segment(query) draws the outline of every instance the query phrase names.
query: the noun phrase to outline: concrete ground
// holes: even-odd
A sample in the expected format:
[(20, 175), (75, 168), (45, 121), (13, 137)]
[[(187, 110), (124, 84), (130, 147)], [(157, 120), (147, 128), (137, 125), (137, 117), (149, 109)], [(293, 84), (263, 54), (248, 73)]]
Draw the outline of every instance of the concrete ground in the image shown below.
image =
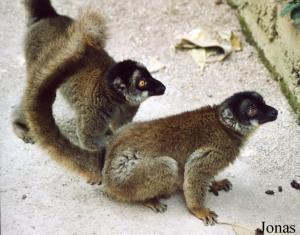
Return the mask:
[[(209, 193), (206, 204), (219, 214), (219, 221), (236, 223), (253, 230), (261, 225), (264, 220), (267, 224), (296, 225), (296, 234), (300, 234), (299, 211), (300, 207), (299, 192), (289, 186), (291, 179), (300, 180), (300, 128), (295, 116), (278, 86), (258, 58), (257, 51), (244, 40), (235, 12), (225, 4), (214, 6), (214, 1), (196, 0), (164, 0), (140, 1), (96, 0), (92, 3), (101, 8), (108, 21), (110, 36), (106, 50), (118, 60), (129, 58), (137, 59), (148, 65), (153, 58), (158, 58), (167, 68), (154, 75), (168, 86), (166, 93), (163, 97), (150, 98), (142, 105), (135, 120), (152, 119), (200, 107), (204, 105), (217, 103), (237, 91), (255, 90), (261, 93), (269, 103), (279, 110), (278, 120), (261, 127), (250, 140), (237, 161), (217, 178), (228, 177), (233, 184), (233, 190), (227, 193), (223, 192), (217, 197)], [(2, 18), (0, 22), (0, 72), (1, 76), (0, 89), (0, 114), (1, 120), (0, 142), (1, 164), (1, 234), (72, 234), (235, 234), (230, 226), (221, 225), (206, 227), (187, 211), (182, 195), (178, 194), (164, 200), (169, 209), (163, 214), (156, 214), (141, 205), (121, 203), (109, 199), (101, 193), (101, 186), (89, 186), (85, 181), (60, 167), (35, 145), (25, 144), (13, 135), (10, 123), (10, 112), (20, 96), (25, 83), (25, 67), (22, 49), (25, 21), (24, 9), (19, 1), (1, 0), (0, 11)], [(187, 52), (175, 53), (174, 48), (177, 36), (199, 26), (232, 30), (242, 37), (244, 48), (242, 52), (234, 53), (225, 61), (208, 65), (202, 73)], [(62, 128), (71, 135), (74, 127), (68, 107), (60, 100), (54, 105), (58, 121)], [(78, 8), (84, 4), (85, 0), (56, 0), (52, 2), (59, 12), (76, 16)], [(270, 196), (263, 193), (268, 189), (273, 189), (276, 195)], [(281, 184), (284, 192), (278, 193), (277, 188)]]

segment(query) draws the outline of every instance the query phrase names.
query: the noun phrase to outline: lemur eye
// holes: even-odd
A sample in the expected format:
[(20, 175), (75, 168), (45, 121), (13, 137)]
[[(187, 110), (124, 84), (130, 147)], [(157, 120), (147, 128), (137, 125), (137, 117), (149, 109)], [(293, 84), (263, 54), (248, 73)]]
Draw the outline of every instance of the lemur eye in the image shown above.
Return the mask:
[(249, 117), (253, 117), (257, 115), (258, 110), (256, 106), (254, 105), (252, 105), (248, 107), (247, 114)]
[(138, 83), (138, 87), (143, 88), (145, 87), (146, 83), (144, 80), (140, 80)]

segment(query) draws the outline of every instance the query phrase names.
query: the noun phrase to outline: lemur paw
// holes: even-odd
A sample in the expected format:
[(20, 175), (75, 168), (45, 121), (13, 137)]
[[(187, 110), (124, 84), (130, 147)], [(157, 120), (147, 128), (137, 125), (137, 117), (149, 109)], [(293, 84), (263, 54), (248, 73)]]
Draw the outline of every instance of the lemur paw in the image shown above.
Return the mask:
[(166, 211), (167, 209), (167, 205), (160, 202), (159, 199), (155, 198), (152, 199), (147, 201), (143, 203), (143, 205), (151, 209), (155, 212), (158, 213), (158, 212), (162, 213)]
[(213, 181), (211, 185), (210, 184), (209, 189), (208, 191), (213, 193), (216, 196), (218, 196), (218, 192), (222, 190), (226, 191), (226, 192), (230, 190), (232, 187), (232, 186), (231, 182), (227, 179), (222, 179), (224, 180), (217, 181)]
[(215, 225), (213, 224), (217, 223), (217, 219), (218, 215), (213, 211), (207, 208), (202, 208), (204, 209), (191, 209), (191, 211), (198, 219), (202, 220), (205, 225)]
[(101, 174), (94, 174), (96, 173), (92, 174), (88, 177), (87, 183), (91, 185), (101, 185), (102, 181), (102, 177)]
[(27, 136), (23, 136), (22, 140), (26, 143), (33, 144), (35, 143), (34, 139), (31, 137)]

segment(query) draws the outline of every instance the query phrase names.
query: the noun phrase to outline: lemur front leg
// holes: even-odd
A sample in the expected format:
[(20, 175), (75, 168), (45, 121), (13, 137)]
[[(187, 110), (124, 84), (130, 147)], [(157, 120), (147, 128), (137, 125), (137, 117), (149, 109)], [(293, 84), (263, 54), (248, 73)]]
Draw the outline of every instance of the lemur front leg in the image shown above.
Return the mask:
[(217, 214), (204, 206), (204, 202), (208, 186), (211, 179), (219, 170), (223, 168), (224, 162), (222, 158), (221, 154), (213, 149), (207, 148), (204, 148), (197, 150), (192, 154), (191, 154), (185, 166), (184, 183), (183, 188), (187, 206), (191, 213), (203, 221), (205, 225), (214, 225), (217, 221)]
[(214, 180), (212, 181), (208, 191), (213, 193), (216, 197), (217, 196), (220, 194), (217, 192), (224, 190), (226, 192), (228, 192), (232, 187), (232, 183), (227, 179), (224, 179), (216, 181)]

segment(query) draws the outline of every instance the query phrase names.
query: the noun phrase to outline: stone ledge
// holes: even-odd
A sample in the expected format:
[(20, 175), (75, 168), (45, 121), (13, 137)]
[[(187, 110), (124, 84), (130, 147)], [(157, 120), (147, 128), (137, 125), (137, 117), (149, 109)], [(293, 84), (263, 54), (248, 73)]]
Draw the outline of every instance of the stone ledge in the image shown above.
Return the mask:
[(247, 37), (247, 40), (258, 49), (261, 58), (263, 62), (274, 76), (274, 78), (280, 82), (282, 89), (292, 107), (300, 120), (300, 29), (295, 26), (287, 17), (281, 17), (280, 14), (282, 4), (272, 0), (267, 2), (256, 0), (226, 0), (233, 8), (235, 8), (238, 14), (242, 28)]

